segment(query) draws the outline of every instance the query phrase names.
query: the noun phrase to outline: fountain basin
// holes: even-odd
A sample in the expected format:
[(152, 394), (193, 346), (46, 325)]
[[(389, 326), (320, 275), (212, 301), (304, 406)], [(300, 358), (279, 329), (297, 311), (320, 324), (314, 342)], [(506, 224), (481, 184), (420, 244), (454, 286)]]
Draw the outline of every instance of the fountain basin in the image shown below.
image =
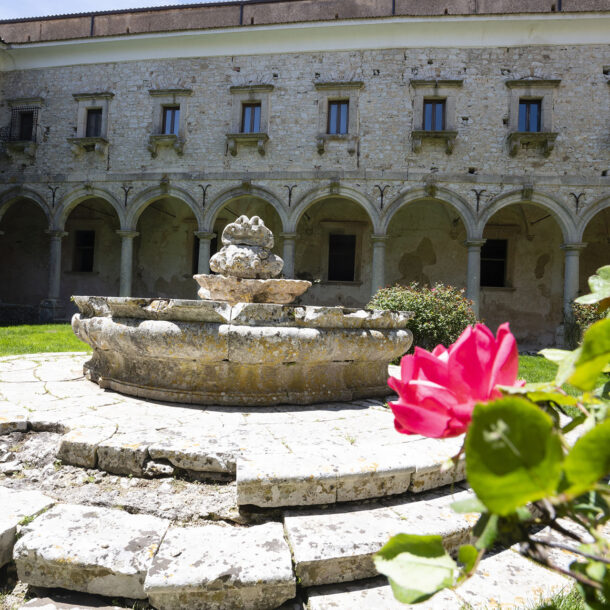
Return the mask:
[(81, 313), (72, 318), (72, 327), (77, 336), (93, 348), (93, 356), (84, 366), (85, 374), (102, 387), (144, 398), (186, 403), (249, 406), (283, 404), (301, 405), (330, 401), (342, 401), (389, 395), (387, 367), (390, 361), (406, 352), (413, 338), (405, 326), (411, 314), (405, 312), (373, 311), (335, 307), (295, 306), (264, 303), (230, 303), (218, 301), (112, 297), (75, 296), (74, 300)]

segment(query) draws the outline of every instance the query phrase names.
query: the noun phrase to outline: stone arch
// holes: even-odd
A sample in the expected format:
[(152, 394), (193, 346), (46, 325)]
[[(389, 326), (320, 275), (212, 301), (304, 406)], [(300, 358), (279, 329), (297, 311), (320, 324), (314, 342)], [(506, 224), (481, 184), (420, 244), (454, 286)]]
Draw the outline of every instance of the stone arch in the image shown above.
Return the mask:
[(587, 208), (578, 222), (575, 242), (581, 242), (583, 239), (584, 233), (588, 225), (598, 213), (607, 208), (610, 208), (610, 195), (604, 195)]
[(30, 188), (24, 187), (13, 187), (1, 195), (0, 196), (0, 222), (8, 209), (19, 199), (27, 199), (39, 206), (45, 215), (49, 224), (50, 229), (52, 225), (52, 214), (44, 197), (37, 192)]
[(480, 213), (476, 228), (476, 238), (480, 238), (483, 234), (485, 227), (494, 214), (507, 206), (517, 204), (532, 204), (547, 210), (551, 213), (561, 230), (565, 244), (577, 241), (576, 236), (577, 232), (575, 224), (569, 211), (556, 199), (550, 195), (543, 192), (535, 190), (525, 198), (523, 189), (516, 189), (497, 197)]
[(434, 189), (423, 187), (415, 187), (402, 192), (389, 204), (384, 213), (380, 233), (385, 234), (393, 217), (401, 208), (412, 203), (426, 199), (431, 199), (435, 201), (449, 205), (457, 212), (465, 226), (467, 235), (467, 239), (474, 239), (476, 234), (476, 220), (472, 210), (468, 203), (459, 195), (452, 190), (442, 187), (434, 187)]
[(289, 224), (289, 220), (288, 215), (284, 206), (280, 199), (268, 190), (257, 186), (252, 185), (248, 187), (241, 186), (228, 189), (220, 193), (212, 202), (205, 212), (204, 216), (203, 231), (212, 232), (217, 216), (224, 206), (230, 201), (245, 197), (252, 197), (260, 199), (272, 206), (279, 216), (282, 224), (282, 229), (285, 233)]
[(309, 191), (298, 201), (291, 212), (289, 226), (287, 232), (296, 232), (298, 224), (306, 210), (316, 203), (323, 199), (330, 197), (347, 199), (361, 206), (366, 212), (372, 224), (374, 233), (381, 233), (380, 227), (381, 225), (379, 215), (375, 207), (366, 195), (355, 189), (341, 185), (335, 187), (327, 186)]
[(125, 215), (124, 206), (120, 203), (112, 193), (105, 189), (79, 187), (62, 198), (53, 216), (54, 226), (62, 230), (70, 214), (79, 204), (88, 199), (97, 198), (101, 199), (110, 204), (117, 214), (121, 227), (124, 227)]
[(160, 199), (167, 198), (171, 198), (179, 200), (185, 203), (192, 210), (197, 222), (198, 230), (204, 231), (204, 214), (199, 203), (184, 189), (176, 186), (169, 185), (167, 186), (157, 186), (146, 189), (138, 194), (128, 208), (125, 220), (125, 225), (121, 226), (126, 230), (135, 230), (139, 218), (145, 209), (152, 203)]

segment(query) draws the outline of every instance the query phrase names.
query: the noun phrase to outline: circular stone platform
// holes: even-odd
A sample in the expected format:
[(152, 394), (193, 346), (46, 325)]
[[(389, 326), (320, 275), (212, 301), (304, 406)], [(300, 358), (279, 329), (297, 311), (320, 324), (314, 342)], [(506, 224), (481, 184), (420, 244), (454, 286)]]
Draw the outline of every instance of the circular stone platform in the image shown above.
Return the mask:
[(74, 316), (72, 324), (75, 334), (94, 349), (93, 357), (84, 365), (87, 376), (101, 387), (144, 398), (199, 404), (251, 406), (281, 404), (303, 405), (329, 401), (344, 401), (388, 395), (387, 368), (389, 362), (405, 353), (411, 344), (412, 336), (405, 326), (411, 314), (405, 312), (373, 311), (335, 307), (295, 306), (261, 303), (240, 303), (233, 305), (218, 301), (75, 296), (74, 301), (82, 313)]

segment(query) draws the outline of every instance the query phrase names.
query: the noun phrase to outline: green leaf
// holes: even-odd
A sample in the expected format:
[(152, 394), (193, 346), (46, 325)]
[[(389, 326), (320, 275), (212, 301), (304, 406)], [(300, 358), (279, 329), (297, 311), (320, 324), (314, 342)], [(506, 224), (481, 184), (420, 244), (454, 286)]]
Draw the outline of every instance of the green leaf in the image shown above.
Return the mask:
[(471, 572), (475, 565), (479, 555), (479, 552), (475, 546), (471, 545), (463, 545), (459, 547), (458, 554), (458, 561), (464, 565), (464, 572)]
[(518, 507), (554, 494), (560, 480), (563, 456), (561, 443), (550, 416), (530, 402), (516, 397), (510, 397), (475, 406), (471, 424), (466, 437), (465, 449), (468, 480), (474, 492), (492, 513), (505, 516), (515, 511)]
[(574, 371), (574, 366), (576, 361), (579, 357), (581, 352), (581, 348), (571, 351), (556, 349), (545, 349), (540, 351), (539, 353), (552, 362), (558, 365), (558, 368), (554, 384), (559, 387), (566, 383)]
[(391, 538), (374, 557), (374, 562), (378, 571), (388, 577), (393, 593), (397, 600), (403, 603), (416, 603), (424, 601), (440, 590), (454, 585), (458, 570), (456, 563), (448, 554), (442, 545), (442, 536), (423, 536), (400, 534)]
[(610, 419), (598, 425), (577, 440), (565, 459), (564, 464), (564, 471), (570, 485), (564, 492), (575, 498), (593, 488), (598, 481), (610, 473)]
[(469, 513), (481, 513), (487, 510), (484, 504), (478, 499), (478, 498), (474, 497), (463, 500), (460, 500), (452, 503), (451, 507), (454, 512), (462, 514)]
[(473, 534), (476, 539), (476, 548), (480, 550), (489, 549), (494, 543), (498, 535), (498, 527), (499, 517), (486, 512), (482, 514), (473, 529)]
[(553, 348), (548, 348), (537, 352), (541, 355), (546, 359), (558, 365), (566, 359), (572, 353), (571, 351)]
[(599, 321), (593, 324), (584, 335), (582, 347), (580, 349), (580, 353), (575, 363), (574, 373), (569, 378), (570, 383), (583, 390), (589, 391), (595, 388), (598, 377), (610, 360), (610, 317)]
[(610, 298), (610, 265), (597, 269), (597, 273), (589, 278), (589, 286), (591, 290), (591, 294), (580, 297), (575, 300), (577, 303), (586, 304), (600, 303)]
[(528, 399), (536, 403), (551, 402), (561, 406), (574, 406), (579, 403), (578, 399), (572, 396), (558, 392), (531, 391), (526, 394)]

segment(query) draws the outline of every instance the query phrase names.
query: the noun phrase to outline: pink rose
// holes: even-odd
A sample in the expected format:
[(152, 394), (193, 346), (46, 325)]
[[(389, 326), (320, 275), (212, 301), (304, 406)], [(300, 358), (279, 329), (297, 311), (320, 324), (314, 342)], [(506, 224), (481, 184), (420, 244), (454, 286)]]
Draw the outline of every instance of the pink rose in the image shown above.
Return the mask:
[(404, 356), (401, 361), (401, 378), (389, 377), (388, 384), (399, 396), (398, 402), (389, 403), (395, 417), (395, 427), (398, 432), (406, 434), (420, 434), (427, 437), (440, 438), (456, 436), (465, 432), (471, 420), (471, 414), (476, 403), (499, 398), (501, 394), (496, 385), (516, 385), (518, 369), (518, 355), (516, 341), (509, 329), (509, 323), (504, 323), (498, 328), (497, 337), (483, 324), (466, 328), (456, 342), (447, 349), (439, 344), (432, 352), (416, 347), (414, 355)]

